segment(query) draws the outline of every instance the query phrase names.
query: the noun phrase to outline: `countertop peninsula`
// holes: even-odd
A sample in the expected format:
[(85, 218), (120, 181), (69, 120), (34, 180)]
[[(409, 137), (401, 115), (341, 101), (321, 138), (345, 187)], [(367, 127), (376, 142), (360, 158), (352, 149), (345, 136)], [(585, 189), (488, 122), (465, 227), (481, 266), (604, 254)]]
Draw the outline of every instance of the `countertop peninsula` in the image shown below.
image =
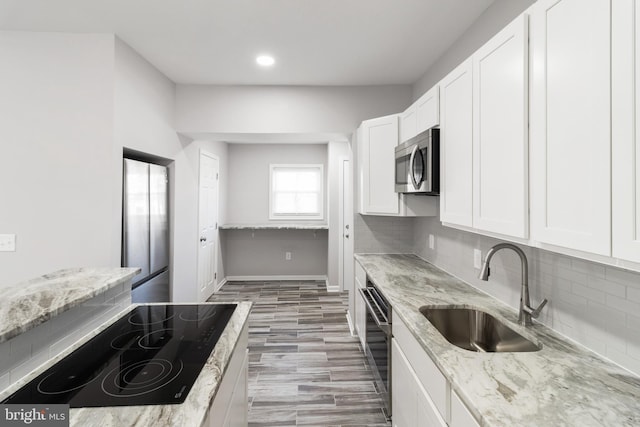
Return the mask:
[(0, 344), (39, 325), (56, 316), (134, 277), (141, 270), (138, 268), (77, 268), (61, 270), (9, 286), (0, 287)]

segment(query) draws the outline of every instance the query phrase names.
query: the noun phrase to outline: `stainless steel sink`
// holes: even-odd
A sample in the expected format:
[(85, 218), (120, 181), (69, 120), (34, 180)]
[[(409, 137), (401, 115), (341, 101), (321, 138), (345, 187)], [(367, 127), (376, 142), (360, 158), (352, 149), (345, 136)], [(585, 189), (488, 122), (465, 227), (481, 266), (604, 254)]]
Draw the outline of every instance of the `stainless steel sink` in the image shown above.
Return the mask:
[(482, 311), (463, 308), (442, 308), (423, 306), (420, 311), (450, 343), (466, 350), (480, 352), (528, 352), (539, 351), (541, 347), (514, 331), (491, 315)]

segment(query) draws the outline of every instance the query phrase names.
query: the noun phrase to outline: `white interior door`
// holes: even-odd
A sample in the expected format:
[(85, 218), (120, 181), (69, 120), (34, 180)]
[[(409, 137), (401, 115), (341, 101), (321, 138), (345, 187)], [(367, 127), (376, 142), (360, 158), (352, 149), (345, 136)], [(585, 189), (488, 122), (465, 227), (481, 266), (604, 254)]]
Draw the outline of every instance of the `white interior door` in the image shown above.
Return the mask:
[(205, 301), (214, 293), (217, 281), (218, 216), (218, 200), (219, 160), (216, 156), (201, 150), (199, 165), (199, 242), (198, 265), (198, 287), (199, 301)]

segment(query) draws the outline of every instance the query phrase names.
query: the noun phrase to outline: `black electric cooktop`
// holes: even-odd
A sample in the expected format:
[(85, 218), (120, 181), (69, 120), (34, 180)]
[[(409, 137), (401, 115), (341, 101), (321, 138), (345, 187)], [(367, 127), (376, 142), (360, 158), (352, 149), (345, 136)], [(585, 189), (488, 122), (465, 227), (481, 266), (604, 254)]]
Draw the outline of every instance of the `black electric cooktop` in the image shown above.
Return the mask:
[(165, 404), (178, 404), (183, 402), (213, 349), (235, 309), (235, 304), (197, 305), (158, 305), (138, 306), (115, 323), (3, 401), (8, 404), (69, 404), (71, 408)]

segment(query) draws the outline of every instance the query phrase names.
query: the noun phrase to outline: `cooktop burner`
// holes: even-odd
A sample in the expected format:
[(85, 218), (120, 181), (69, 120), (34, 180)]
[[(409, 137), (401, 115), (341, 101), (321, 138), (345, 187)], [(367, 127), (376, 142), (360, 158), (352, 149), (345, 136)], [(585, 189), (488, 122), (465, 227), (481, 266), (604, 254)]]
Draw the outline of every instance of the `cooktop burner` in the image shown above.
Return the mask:
[(204, 365), (235, 309), (235, 304), (206, 304), (200, 305), (157, 305), (139, 306), (6, 399), (1, 403), (32, 404), (47, 404), (68, 403), (72, 407), (128, 406), (132, 405), (175, 404), (183, 402)]

